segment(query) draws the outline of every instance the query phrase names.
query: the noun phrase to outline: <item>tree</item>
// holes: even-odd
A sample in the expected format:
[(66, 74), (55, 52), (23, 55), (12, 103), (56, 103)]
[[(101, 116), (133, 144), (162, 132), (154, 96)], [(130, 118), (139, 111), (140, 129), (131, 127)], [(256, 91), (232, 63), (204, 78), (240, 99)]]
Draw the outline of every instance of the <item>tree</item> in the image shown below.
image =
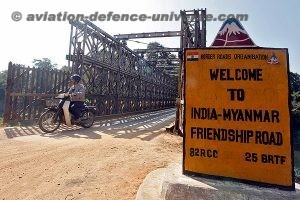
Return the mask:
[[(160, 63), (162, 61), (156, 61), (159, 60), (165, 60), (163, 61), (165, 64), (172, 65), (173, 65), (172, 60), (173, 59), (177, 57), (175, 55), (170, 53), (171, 52), (147, 52), (146, 55), (146, 59), (152, 61), (153, 59), (153, 65), (156, 65)], [(148, 44), (147, 49), (161, 49), (166, 48), (163, 45), (157, 42), (152, 42)]]
[(49, 58), (44, 58), (40, 59), (34, 59), (32, 62), (34, 67), (41, 68), (41, 69), (45, 69), (49, 70), (54, 69), (57, 67), (57, 64), (53, 63), (52, 62)]
[[(290, 72), (289, 76), (290, 80), (291, 94), (291, 102), (292, 108), (291, 114), (292, 130), (295, 136), (297, 135), (299, 129), (300, 117), (300, 75), (296, 73)], [(297, 137), (295, 137), (295, 142), (297, 139)]]
[(1, 71), (0, 74), (0, 88), (5, 88), (6, 83), (7, 79), (7, 70), (3, 70), (5, 71)]
[(289, 77), (290, 77), (290, 81), (292, 101), (292, 107), (293, 105), (292, 111), (297, 113), (300, 114), (300, 75), (296, 73), (290, 72)]
[[(147, 52), (146, 54), (146, 58), (149, 62), (150, 60), (151, 65), (157, 67), (161, 67), (158, 69), (162, 70), (168, 74), (168, 73), (172, 72), (172, 74), (177, 71), (178, 63), (173, 61), (176, 60), (177, 56), (169, 52), (161, 52), (153, 51), (151, 52)], [(147, 49), (153, 50), (154, 49), (161, 49), (165, 48), (163, 45), (157, 42), (152, 42), (148, 44)]]
[(4, 102), (5, 90), (7, 78), (7, 70), (3, 70), (5, 71), (1, 71), (0, 74), (0, 116), (2, 116), (4, 109), (3, 111)]
[(296, 92), (300, 91), (300, 75), (296, 73), (290, 72), (289, 76), (290, 80), (290, 84), (292, 92)]
[(300, 114), (300, 91), (296, 92), (294, 91), (291, 96), (292, 96), (292, 111), (297, 113)]

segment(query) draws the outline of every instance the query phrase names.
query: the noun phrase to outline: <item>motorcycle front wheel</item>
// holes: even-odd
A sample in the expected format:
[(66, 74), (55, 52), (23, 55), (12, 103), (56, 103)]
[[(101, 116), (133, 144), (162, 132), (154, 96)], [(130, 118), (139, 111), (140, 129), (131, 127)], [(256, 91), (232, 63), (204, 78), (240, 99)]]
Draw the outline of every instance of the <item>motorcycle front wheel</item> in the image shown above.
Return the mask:
[(85, 128), (88, 128), (92, 126), (94, 122), (95, 118), (95, 116), (93, 112), (89, 110), (85, 110), (87, 111), (84, 111), (82, 115), (81, 126)]
[[(44, 132), (49, 133), (53, 132), (59, 128), (61, 122), (60, 121), (58, 117), (57, 119), (56, 116), (56, 111), (52, 110), (48, 110), (42, 114), (39, 119), (39, 128)], [(56, 120), (54, 119), (56, 118)]]

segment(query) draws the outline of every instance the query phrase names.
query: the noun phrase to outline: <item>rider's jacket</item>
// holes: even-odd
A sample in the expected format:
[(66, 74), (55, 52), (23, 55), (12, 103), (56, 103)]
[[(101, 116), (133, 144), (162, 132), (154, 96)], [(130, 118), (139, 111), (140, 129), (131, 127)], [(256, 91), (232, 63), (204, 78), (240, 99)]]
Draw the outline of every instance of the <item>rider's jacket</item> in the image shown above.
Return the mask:
[(79, 83), (79, 84), (74, 85), (73, 84), (69, 90), (70, 97), (71, 101), (85, 101), (85, 89), (84, 85)]

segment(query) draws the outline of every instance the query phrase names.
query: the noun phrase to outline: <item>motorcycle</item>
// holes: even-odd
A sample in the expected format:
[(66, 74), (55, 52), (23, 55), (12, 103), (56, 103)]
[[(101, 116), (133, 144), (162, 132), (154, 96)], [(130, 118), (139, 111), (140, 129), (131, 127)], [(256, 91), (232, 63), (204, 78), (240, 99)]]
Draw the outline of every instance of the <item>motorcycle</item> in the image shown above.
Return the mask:
[(84, 103), (84, 107), (81, 112), (81, 121), (77, 123), (75, 123), (74, 116), (70, 113), (69, 109), (70, 103), (70, 97), (63, 94), (59, 94), (59, 95), (54, 98), (56, 99), (60, 99), (58, 105), (54, 105), (50, 106), (47, 107), (45, 112), (41, 115), (38, 122), (39, 126), (40, 129), (44, 132), (49, 133), (53, 132), (59, 128), (62, 123), (63, 123), (70, 127), (70, 126), (77, 125), (87, 128), (91, 127), (93, 125), (95, 118), (95, 114), (93, 113), (97, 110), (95, 106), (88, 106)]

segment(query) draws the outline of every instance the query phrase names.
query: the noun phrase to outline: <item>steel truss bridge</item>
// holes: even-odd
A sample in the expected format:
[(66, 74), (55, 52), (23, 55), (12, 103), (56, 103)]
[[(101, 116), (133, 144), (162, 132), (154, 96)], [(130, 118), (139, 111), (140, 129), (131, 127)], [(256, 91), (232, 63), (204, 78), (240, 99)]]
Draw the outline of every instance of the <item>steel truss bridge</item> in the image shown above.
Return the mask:
[(93, 103), (97, 105), (100, 113), (110, 108), (109, 114), (114, 114), (139, 111), (142, 110), (150, 110), (174, 106), (176, 97), (176, 79), (163, 72), (161, 68), (156, 68), (125, 45), (89, 21), (80, 22), (78, 21), (71, 21), (71, 31), (69, 55), (67, 57), (72, 67), (72, 71), (79, 74), (83, 77), (83, 81), (89, 93), (87, 95)]
[[(70, 21), (71, 29), (69, 51), (66, 57), (73, 73), (77, 73), (81, 75), (85, 86), (87, 87), (87, 98), (89, 103), (97, 106), (97, 116), (140, 112), (166, 108), (177, 105), (177, 110), (175, 127), (175, 131), (181, 131), (183, 107), (181, 103), (183, 98), (183, 48), (204, 48), (206, 43), (206, 10), (199, 10), (180, 11), (181, 17), (181, 30), (162, 32), (123, 34), (112, 36), (89, 21)], [(66, 90), (68, 87), (69, 77), (70, 73), (57, 70), (45, 70), (27, 67), (10, 63), (9, 66), (5, 100), (4, 121), (6, 123), (14, 122), (33, 121), (37, 119), (41, 113), (45, 105), (44, 100), (55, 95), (61, 90)], [(126, 45), (126, 40), (138, 38), (149, 38), (152, 37), (179, 37), (180, 41), (180, 47), (153, 49), (143, 49), (131, 50)], [(152, 60), (146, 60), (142, 55), (150, 51), (155, 52), (177, 52), (179, 56), (171, 59), (171, 64), (162, 59)]]

